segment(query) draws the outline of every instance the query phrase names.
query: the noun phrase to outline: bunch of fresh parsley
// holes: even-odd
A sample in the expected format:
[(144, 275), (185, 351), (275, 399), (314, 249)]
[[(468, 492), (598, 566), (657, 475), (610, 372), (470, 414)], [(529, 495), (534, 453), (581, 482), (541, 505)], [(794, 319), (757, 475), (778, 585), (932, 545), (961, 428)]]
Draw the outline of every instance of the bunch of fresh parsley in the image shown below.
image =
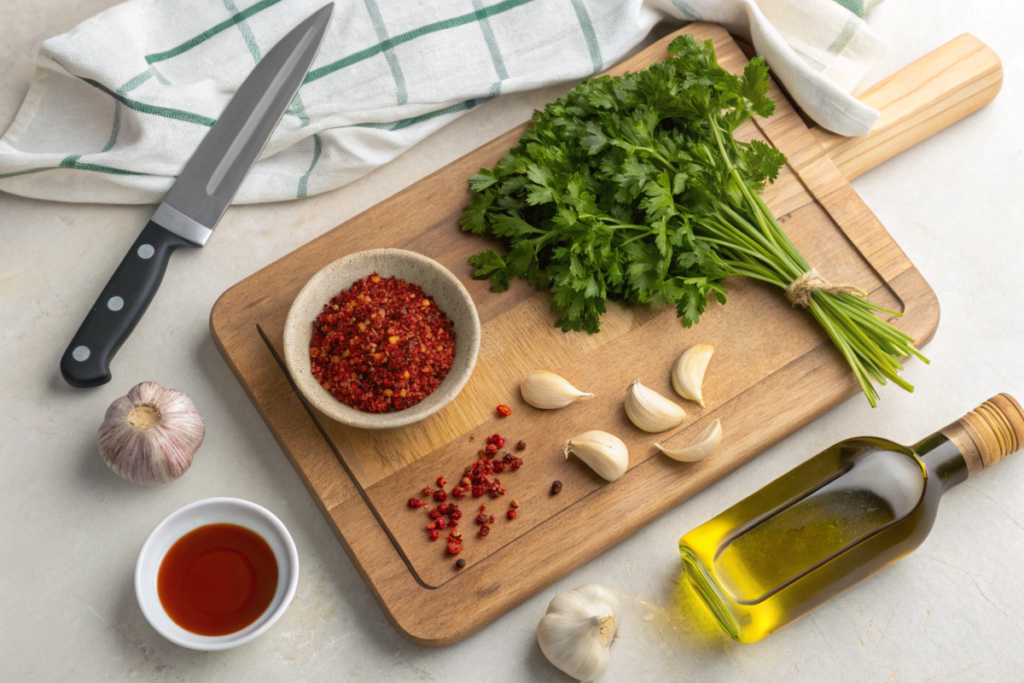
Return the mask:
[[(516, 147), (491, 170), (483, 169), (468, 181), (473, 199), (460, 220), (464, 230), (501, 238), (511, 247), (505, 257), (490, 249), (470, 258), (476, 277), (491, 278), (494, 291), (506, 290), (516, 276), (553, 293), (552, 310), (561, 313), (556, 323), (565, 331), (597, 332), (606, 302), (672, 304), (686, 327), (698, 322), (711, 296), (725, 304), (724, 277), (738, 275), (756, 278), (784, 288), (810, 269), (758, 194), (767, 182), (774, 181), (786, 159), (780, 151), (758, 140), (738, 142), (732, 132), (754, 115), (771, 116), (776, 104), (768, 96), (768, 70), (762, 58), (752, 59), (740, 77), (719, 67), (711, 41), (700, 43), (685, 34), (671, 42), (669, 59), (634, 74), (586, 80), (559, 100), (538, 111)], [(814, 291), (809, 308), (847, 359), (873, 406), (877, 393), (869, 378), (885, 383), (888, 378), (909, 390), (913, 388), (898, 376), (899, 358), (918, 354), (911, 339), (872, 314), (884, 310), (855, 295)]]

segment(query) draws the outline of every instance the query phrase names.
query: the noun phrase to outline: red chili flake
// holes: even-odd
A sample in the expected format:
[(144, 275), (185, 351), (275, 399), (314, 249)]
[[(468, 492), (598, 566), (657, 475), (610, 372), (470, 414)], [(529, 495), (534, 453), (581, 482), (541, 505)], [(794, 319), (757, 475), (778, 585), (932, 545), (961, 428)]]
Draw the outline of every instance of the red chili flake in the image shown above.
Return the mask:
[(439, 510), (435, 508), (434, 510), (429, 511), (429, 513), (428, 513), (431, 518), (435, 520), (441, 518), (442, 514)]
[(482, 525), (479, 531), (479, 535), (481, 536), (485, 536), (489, 535), (490, 527), (486, 525)]
[(444, 487), (447, 483), (446, 479), (442, 476), (437, 479), (437, 483), (436, 481), (438, 487)]
[(495, 520), (495, 516), (493, 514), (491, 515), (490, 515), (488, 519), (488, 523), (493, 524)]
[(479, 524), (486, 524), (487, 522), (487, 517), (486, 515), (481, 513), (476, 518), (476, 522)]
[(498, 449), (495, 444), (488, 444), (485, 448), (485, 453), (488, 455), (492, 455), (496, 454)]
[(454, 528), (458, 526), (458, 522), (453, 519), (453, 520), (448, 523), (448, 526), (452, 528)]
[(451, 513), (450, 518), (453, 522), (460, 520), (462, 516), (462, 512), (460, 510), (456, 510)]
[(497, 406), (496, 410), (499, 415), (503, 417), (511, 416), (512, 410), (509, 406), (503, 404)]
[(408, 507), (412, 508), (427, 507), (428, 504), (419, 500), (415, 498), (410, 498), (408, 501)]
[(449, 539), (447, 546), (447, 550), (448, 554), (454, 555), (460, 553), (463, 548), (461, 543), (457, 540), (453, 539)]
[(493, 471), (496, 473), (500, 473), (504, 472), (505, 464), (501, 461), (493, 463)]
[(436, 541), (439, 537), (440, 536), (440, 532), (435, 529), (436, 530), (430, 530), (429, 535), (429, 536), (432, 541)]
[(418, 286), (396, 278), (382, 278), (374, 272), (331, 299), (317, 318), (310, 345), (311, 370), (316, 380), (342, 402), (362, 411), (376, 413), (402, 410), (420, 402), (434, 391), (451, 369), (455, 350), (455, 331), (451, 321)]
[(427, 525), (427, 529), (429, 530), (433, 530), (437, 528), (437, 522), (435, 521)]
[(443, 489), (439, 489), (433, 492), (433, 498), (435, 501), (442, 502), (447, 499), (447, 493)]
[(427, 496), (431, 496), (433, 492), (433, 489), (429, 486), (427, 486), (423, 491), (423, 495)]
[(509, 509), (506, 514), (508, 519), (511, 520), (516, 518), (517, 514), (516, 510), (512, 509)]
[(486, 511), (486, 506), (485, 504), (481, 504), (480, 506), (480, 510), (481, 512)]
[(453, 487), (451, 494), (456, 498), (463, 498), (466, 494), (466, 490), (459, 486), (455, 486), (457, 487)]
[(449, 512), (449, 507), (447, 503), (443, 503), (438, 506), (437, 505), (437, 510), (442, 514), (448, 514)]
[(446, 523), (444, 519), (442, 518), (443, 519), (439, 519), (435, 522), (437, 530), (438, 529), (443, 529), (446, 527)]

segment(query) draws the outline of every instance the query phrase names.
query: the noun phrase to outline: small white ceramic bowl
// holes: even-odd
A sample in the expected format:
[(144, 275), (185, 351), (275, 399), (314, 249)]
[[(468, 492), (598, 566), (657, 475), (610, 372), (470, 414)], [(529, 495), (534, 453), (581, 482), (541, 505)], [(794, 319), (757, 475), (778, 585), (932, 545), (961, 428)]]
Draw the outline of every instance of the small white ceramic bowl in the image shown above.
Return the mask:
[[(296, 547), (288, 531), (279, 519), (265, 508), (247, 501), (233, 498), (209, 498), (192, 503), (173, 512), (158, 525), (146, 540), (138, 557), (135, 574), (136, 595), (143, 614), (156, 631), (174, 644), (197, 650), (224, 650), (249, 642), (265, 632), (280, 618), (294, 597), (298, 581), (299, 565)], [(242, 630), (223, 636), (204, 636), (185, 630), (172, 621), (163, 608), (157, 592), (157, 576), (164, 557), (173, 544), (184, 535), (201, 526), (224, 523), (238, 525), (249, 529), (261, 536), (273, 551), (278, 567), (278, 584), (270, 605), (257, 620)]]
[[(411, 251), (396, 249), (375, 249), (355, 253), (336, 260), (316, 273), (303, 288), (293, 302), (286, 320), (284, 334), (284, 350), (285, 362), (295, 384), (304, 397), (315, 407), (330, 418), (347, 425), (367, 429), (388, 429), (412, 424), (440, 410), (455, 398), (467, 382), (475, 366), (480, 343), (480, 323), (474, 302), (466, 289), (448, 269), (430, 258)], [(446, 377), (432, 394), (420, 402), (401, 411), (374, 413), (359, 411), (341, 402), (321, 386), (312, 375), (309, 348), (314, 322), (326, 303), (358, 280), (375, 272), (383, 277), (396, 277), (421, 287), (426, 295), (431, 296), (453, 323), (455, 334), (455, 354), (452, 367)]]

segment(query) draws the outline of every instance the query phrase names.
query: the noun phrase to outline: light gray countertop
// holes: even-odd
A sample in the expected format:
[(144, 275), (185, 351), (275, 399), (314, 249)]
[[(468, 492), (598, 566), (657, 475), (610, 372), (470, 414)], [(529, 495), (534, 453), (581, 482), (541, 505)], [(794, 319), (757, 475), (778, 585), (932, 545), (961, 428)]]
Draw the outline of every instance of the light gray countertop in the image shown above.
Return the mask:
[[(878, 79), (965, 31), (991, 45), (1004, 61), (1005, 87), (993, 104), (855, 181), (854, 186), (936, 290), (944, 316), (928, 352), (933, 365), (911, 362), (905, 376), (918, 388), (912, 396), (888, 387), (877, 411), (860, 398), (850, 400), (466, 640), (441, 650), (409, 644), (392, 629), (210, 339), (208, 315), (219, 294), (246, 276), (517, 124), (561, 89), (553, 89), (494, 100), (444, 129), (390, 165), (340, 190), (297, 202), (232, 208), (206, 249), (176, 253), (158, 297), (116, 360), (114, 382), (90, 391), (69, 389), (57, 373), (58, 356), (153, 208), (49, 203), (0, 194), (0, 542), (0, 680), (486, 680), (491, 681), (568, 680), (545, 661), (534, 639), (535, 626), (554, 593), (594, 580), (625, 594), (626, 614), (605, 680), (744, 681), (1010, 681), (1024, 677), (1024, 578), (1024, 455), (1013, 456), (946, 495), (935, 529), (918, 552), (757, 645), (737, 644), (710, 629), (707, 616), (678, 609), (674, 595), (680, 570), (676, 541), (684, 533), (836, 440), (866, 433), (912, 443), (1002, 390), (1024, 398), (1024, 288), (1022, 128), (1015, 114), (1024, 104), (1023, 6), (1013, 3), (889, 0), (868, 18), (890, 49), (868, 80)], [(289, 527), (300, 552), (301, 576), (295, 601), (279, 623), (253, 644), (219, 654), (188, 651), (165, 642), (145, 621), (134, 599), (133, 570), (138, 551), (151, 529), (174, 508), (208, 496), (237, 496), (267, 506)], [(183, 480), (155, 488), (140, 488), (113, 476), (97, 454), (94, 435), (108, 403), (142, 379), (181, 389), (192, 397), (207, 422), (207, 439)], [(9, 125), (28, 87), (38, 44), (112, 4), (115, 0), (5, 0), (0, 9), (0, 129)]]

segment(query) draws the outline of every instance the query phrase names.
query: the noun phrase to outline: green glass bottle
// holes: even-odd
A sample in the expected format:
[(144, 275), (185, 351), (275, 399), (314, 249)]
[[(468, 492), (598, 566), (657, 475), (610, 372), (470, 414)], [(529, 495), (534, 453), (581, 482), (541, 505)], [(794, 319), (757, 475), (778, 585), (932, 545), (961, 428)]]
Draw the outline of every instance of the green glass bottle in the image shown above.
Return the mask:
[(679, 545), (687, 580), (724, 630), (740, 642), (756, 642), (913, 551), (922, 543), (932, 528), (942, 493), (1024, 445), (1024, 410), (1012, 397), (1001, 393), (953, 424), (910, 447), (873, 437), (852, 439), (835, 444), (684, 536)]

